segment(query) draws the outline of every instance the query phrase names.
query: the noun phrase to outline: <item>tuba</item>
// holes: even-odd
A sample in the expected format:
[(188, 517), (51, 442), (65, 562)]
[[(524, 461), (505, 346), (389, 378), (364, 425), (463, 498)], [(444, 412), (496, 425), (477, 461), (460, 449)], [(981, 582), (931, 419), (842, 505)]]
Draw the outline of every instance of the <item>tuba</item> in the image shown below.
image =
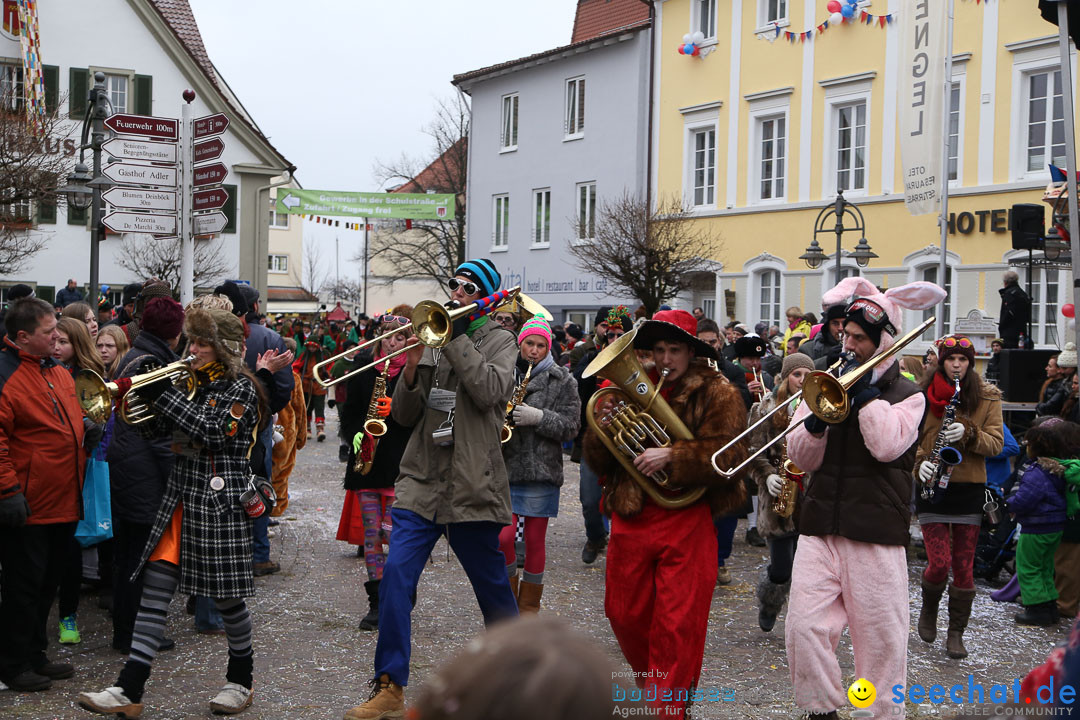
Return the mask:
[[(157, 415), (150, 404), (139, 395), (139, 389), (163, 380), (168, 380), (190, 400), (194, 398), (198, 385), (198, 380), (190, 365), (195, 356), (189, 356), (184, 359), (130, 378), (123, 382), (107, 382), (92, 370), (84, 369), (77, 374), (75, 380), (77, 398), (86, 417), (96, 423), (104, 423), (110, 417), (114, 401), (118, 401), (119, 419), (132, 426), (152, 420)], [(124, 389), (129, 379), (131, 385)]]
[(503, 445), (511, 439), (513, 432), (513, 421), (512, 414), (515, 407), (523, 402), (534, 364), (530, 362), (522, 381), (515, 391), (511, 399), (507, 404), (506, 411), (506, 418), (500, 434), (500, 441)]
[(363, 431), (373, 440), (369, 452), (365, 455), (363, 446), (357, 454), (352, 471), (358, 472), (362, 475), (367, 475), (371, 470), (379, 439), (386, 434), (388, 427), (386, 422), (378, 416), (379, 401), (386, 396), (387, 376), (391, 360), (386, 360), (382, 372), (376, 377), (371, 399), (363, 427)]
[[(662, 372), (660, 384), (654, 386), (634, 352), (633, 345), (636, 329), (607, 346), (588, 365), (581, 377), (587, 378), (596, 375), (612, 382), (615, 386), (599, 389), (590, 399), (586, 408), (586, 422), (631, 477), (657, 505), (667, 509), (679, 509), (696, 503), (706, 491), (705, 486), (683, 489), (672, 486), (666, 473), (661, 470), (647, 477), (634, 466), (633, 460), (648, 447), (668, 447), (673, 440), (693, 440), (691, 432), (658, 393), (668, 372)], [(615, 400), (615, 408), (606, 419), (597, 418), (597, 404), (610, 397)]]

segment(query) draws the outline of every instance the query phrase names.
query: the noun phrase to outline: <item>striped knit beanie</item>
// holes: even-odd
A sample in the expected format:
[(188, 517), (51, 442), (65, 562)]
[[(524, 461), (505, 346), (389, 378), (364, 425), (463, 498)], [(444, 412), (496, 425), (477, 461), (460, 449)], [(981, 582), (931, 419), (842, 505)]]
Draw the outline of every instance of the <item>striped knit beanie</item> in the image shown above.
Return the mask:
[(486, 258), (480, 258), (465, 261), (454, 270), (455, 276), (465, 277), (477, 284), (481, 288), (483, 296), (493, 295), (501, 286), (501, 277), (494, 264)]
[(541, 317), (533, 317), (524, 324), (518, 336), (518, 344), (520, 345), (527, 336), (532, 335), (539, 335), (544, 338), (549, 348), (552, 346), (552, 334), (547, 320)]

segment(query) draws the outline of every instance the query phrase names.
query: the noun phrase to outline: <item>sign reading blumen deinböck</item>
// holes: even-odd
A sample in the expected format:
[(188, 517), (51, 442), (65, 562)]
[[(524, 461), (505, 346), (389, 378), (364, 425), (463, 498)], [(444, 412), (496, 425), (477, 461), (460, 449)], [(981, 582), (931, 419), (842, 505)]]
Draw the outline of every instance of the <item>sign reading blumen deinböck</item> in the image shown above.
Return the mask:
[(943, 143), (946, 37), (949, 26), (946, 20), (946, 0), (911, 0), (899, 16), (901, 49), (900, 58), (901, 77), (898, 106), (905, 203), (910, 213), (916, 216), (939, 211), (946, 167), (943, 161)]

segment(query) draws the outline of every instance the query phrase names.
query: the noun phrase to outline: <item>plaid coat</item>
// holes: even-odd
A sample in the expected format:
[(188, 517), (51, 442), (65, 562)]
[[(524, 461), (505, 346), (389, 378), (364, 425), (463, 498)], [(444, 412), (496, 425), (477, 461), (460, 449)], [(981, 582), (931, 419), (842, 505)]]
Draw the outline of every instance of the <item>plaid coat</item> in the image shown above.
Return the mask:
[[(190, 403), (180, 391), (171, 386), (153, 403), (160, 414), (158, 421), (174, 431), (174, 449), (178, 454), (156, 515), (152, 531), (133, 578), (141, 571), (170, 522), (178, 502), (183, 502), (181, 541), (181, 571), (180, 592), (218, 599), (243, 598), (254, 594), (252, 567), (252, 522), (238, 501), (251, 476), (248, 454), (258, 423), (258, 398), (249, 379), (207, 381), (200, 375), (201, 385)], [(223, 491), (213, 491), (209, 483), (215, 475), (226, 482)]]

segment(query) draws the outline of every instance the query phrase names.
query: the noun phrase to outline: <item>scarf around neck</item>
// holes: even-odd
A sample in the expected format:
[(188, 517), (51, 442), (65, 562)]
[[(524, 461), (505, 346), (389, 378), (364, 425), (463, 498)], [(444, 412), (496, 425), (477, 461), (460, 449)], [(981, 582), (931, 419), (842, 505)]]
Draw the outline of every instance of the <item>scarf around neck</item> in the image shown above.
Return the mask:
[[(387, 375), (388, 379), (392, 379), (396, 377), (407, 362), (407, 353), (402, 353), (389, 360), (389, 367)], [(387, 354), (382, 349), (380, 341), (378, 350), (374, 357), (374, 361), (378, 362), (382, 358)], [(383, 363), (379, 363), (376, 368), (377, 372), (382, 372)]]
[(934, 416), (938, 418), (942, 418), (947, 404), (952, 398), (955, 392), (955, 388), (954, 384), (945, 379), (941, 373), (935, 371), (933, 378), (930, 385), (927, 389), (927, 397), (930, 409)]

